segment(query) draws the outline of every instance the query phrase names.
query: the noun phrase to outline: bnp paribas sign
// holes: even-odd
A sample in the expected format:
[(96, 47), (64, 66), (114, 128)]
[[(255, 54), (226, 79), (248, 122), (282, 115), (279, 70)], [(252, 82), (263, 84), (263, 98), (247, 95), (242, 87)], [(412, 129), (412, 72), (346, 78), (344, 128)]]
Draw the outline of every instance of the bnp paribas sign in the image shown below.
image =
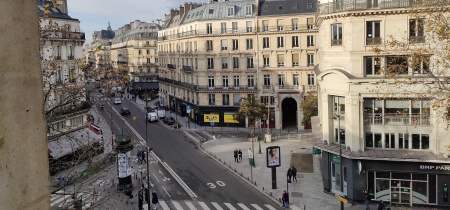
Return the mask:
[(450, 171), (450, 165), (420, 165), (420, 170), (429, 170), (446, 171)]

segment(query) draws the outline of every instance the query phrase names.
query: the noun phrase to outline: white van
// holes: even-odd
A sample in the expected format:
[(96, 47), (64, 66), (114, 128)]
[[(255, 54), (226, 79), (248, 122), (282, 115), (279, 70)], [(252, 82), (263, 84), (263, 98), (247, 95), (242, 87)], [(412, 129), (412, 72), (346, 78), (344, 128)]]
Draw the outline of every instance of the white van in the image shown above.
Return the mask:
[(165, 116), (166, 111), (163, 109), (158, 109), (156, 110), (158, 118), (160, 119), (165, 118), (166, 114)]
[(147, 113), (147, 121), (150, 122), (154, 122), (158, 121), (158, 117), (156, 112), (151, 112)]

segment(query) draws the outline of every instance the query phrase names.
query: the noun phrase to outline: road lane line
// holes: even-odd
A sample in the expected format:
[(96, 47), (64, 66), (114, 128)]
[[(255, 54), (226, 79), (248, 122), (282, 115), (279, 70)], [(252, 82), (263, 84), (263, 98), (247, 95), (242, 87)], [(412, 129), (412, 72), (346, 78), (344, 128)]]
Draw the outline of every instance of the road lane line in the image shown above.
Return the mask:
[(198, 202), (201, 207), (205, 210), (210, 210), (210, 208), (203, 202)]
[(226, 207), (227, 206), (229, 209), (230, 210), (236, 210), (236, 208), (235, 208), (229, 203), (224, 203)]
[(197, 196), (177, 174), (171, 168), (166, 162), (161, 162), (161, 163), (166, 169), (174, 178), (182, 187), (192, 198), (196, 198)]
[(171, 197), (167, 190), (163, 187), (165, 186), (162, 186), (162, 187), (168, 196)]
[(219, 204), (215, 202), (211, 202), (212, 205), (218, 210), (223, 210), (223, 209)]
[(268, 204), (265, 204), (266, 207), (270, 210), (275, 210), (277, 209), (272, 206)]
[(239, 206), (244, 210), (251, 210), (244, 205), (245, 204), (240, 203), (238, 203), (238, 207)]
[(156, 176), (154, 176), (156, 175), (152, 173), (152, 174), (158, 182), (160, 182)]
[(188, 206), (190, 210), (197, 210), (197, 208), (189, 201), (185, 201), (186, 205)]
[(160, 200), (158, 201), (160, 205), (163, 209), (164, 210), (170, 210), (169, 206), (167, 204), (164, 200)]
[(172, 200), (172, 204), (174, 205), (177, 210), (183, 210), (183, 209), (180, 204), (176, 201)]
[(252, 206), (257, 210), (264, 210), (256, 204), (251, 204), (251, 206)]
[(51, 206), (53, 206), (57, 204), (66, 198), (68, 198), (72, 196), (73, 195), (65, 195), (61, 197), (52, 203)]

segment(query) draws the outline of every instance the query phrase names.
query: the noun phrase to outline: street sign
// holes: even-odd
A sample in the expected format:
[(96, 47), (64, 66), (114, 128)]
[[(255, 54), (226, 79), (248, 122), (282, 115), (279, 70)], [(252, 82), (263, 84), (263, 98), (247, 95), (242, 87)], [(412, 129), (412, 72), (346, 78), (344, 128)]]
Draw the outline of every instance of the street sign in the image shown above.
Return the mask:
[(186, 112), (189, 113), (190, 113), (191, 107), (190, 109), (190, 105), (186, 105)]

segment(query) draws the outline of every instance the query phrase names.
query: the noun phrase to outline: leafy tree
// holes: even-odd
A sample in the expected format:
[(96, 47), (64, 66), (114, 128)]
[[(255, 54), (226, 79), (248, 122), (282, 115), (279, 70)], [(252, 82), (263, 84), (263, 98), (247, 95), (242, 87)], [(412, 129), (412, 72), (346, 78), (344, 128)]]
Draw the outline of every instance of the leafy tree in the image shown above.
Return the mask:
[(250, 128), (250, 124), (251, 125), (255, 126), (256, 121), (262, 118), (267, 113), (267, 109), (265, 108), (265, 104), (261, 103), (259, 100), (252, 98), (241, 98), (240, 103), (240, 107), (238, 113), (233, 117), (237, 120), (243, 120), (248, 119), (248, 124)]
[(377, 65), (378, 70), (377, 74), (382, 75), (378, 86), (370, 91), (376, 93), (380, 99), (394, 98), (412, 100), (429, 100), (430, 103), (426, 109), (435, 111), (438, 121), (443, 123), (448, 130), (450, 123), (450, 48), (449, 41), (450, 33), (449, 14), (448, 9), (450, 5), (448, 1), (441, 0), (431, 1), (421, 1), (417, 0), (412, 8), (407, 8), (407, 12), (409, 16), (409, 31), (405, 34), (393, 34), (380, 45), (373, 47), (373, 51), (377, 54), (377, 62), (384, 61), (384, 65)]
[(318, 96), (317, 92), (313, 91), (314, 92), (308, 92), (308, 94), (306, 98), (301, 105), (302, 106), (303, 114), (302, 124), (305, 125), (310, 125), (311, 123), (311, 117), (319, 115), (318, 114)]

